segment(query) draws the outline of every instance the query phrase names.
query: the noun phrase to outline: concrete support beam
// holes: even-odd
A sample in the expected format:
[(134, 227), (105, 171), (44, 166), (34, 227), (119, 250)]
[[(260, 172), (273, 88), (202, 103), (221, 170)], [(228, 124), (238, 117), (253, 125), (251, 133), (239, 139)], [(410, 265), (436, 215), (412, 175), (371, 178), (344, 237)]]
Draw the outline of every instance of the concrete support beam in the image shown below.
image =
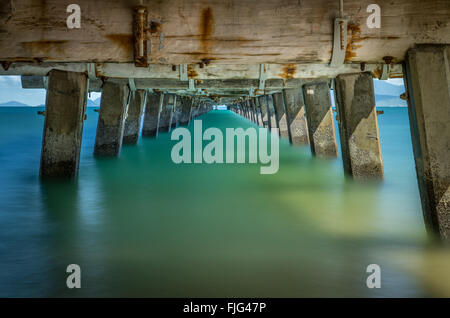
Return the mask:
[(76, 177), (78, 172), (83, 126), (86, 107), (88, 84), (87, 76), (83, 73), (70, 72), (53, 70), (49, 74), (49, 80), (46, 101), (46, 107), (40, 168), (40, 177), (60, 177), (67, 178)]
[(288, 126), (286, 113), (285, 106), (282, 93), (276, 93), (272, 95), (274, 108), (275, 110), (275, 114), (277, 125), (281, 137), (289, 138)]
[(271, 95), (266, 95), (267, 103), (268, 107), (268, 111), (269, 125), (270, 129), (274, 128), (278, 128), (278, 124), (276, 118), (276, 114), (274, 105), (273, 100), (273, 96)]
[(157, 137), (158, 133), (158, 129), (161, 109), (163, 102), (164, 94), (159, 92), (157, 93), (148, 93), (147, 98), (144, 117), (144, 121), (142, 131), (142, 137)]
[(195, 119), (198, 115), (199, 109), (199, 105), (198, 100), (194, 100), (192, 104), (191, 111), (190, 119), (191, 121)]
[(335, 81), (335, 85), (337, 100), (338, 116), (344, 171), (349, 175), (357, 179), (382, 178), (384, 174), (382, 160), (375, 102), (374, 95), (373, 80), (371, 74), (366, 72), (366, 73), (339, 75)]
[(408, 95), (409, 114), (412, 139), (418, 181), (422, 204), (423, 213), (428, 233), (445, 240), (450, 240), (450, 100), (450, 45), (422, 45), (408, 51), (405, 66), (406, 84)]
[(285, 106), (288, 127), (289, 139), (291, 144), (296, 145), (306, 145), (309, 143), (308, 134), (308, 127), (305, 113), (305, 109), (302, 96), (302, 89), (283, 89), (283, 98)]
[(261, 119), (263, 127), (271, 129), (270, 128), (269, 116), (268, 109), (267, 96), (259, 96), (258, 99), (261, 115)]
[(259, 126), (264, 127), (263, 119), (262, 114), (261, 106), (259, 102), (259, 99), (255, 97), (253, 100), (254, 105), (255, 105), (257, 117), (257, 122)]
[(124, 128), (123, 144), (135, 144), (138, 142), (141, 124), (146, 98), (147, 90), (135, 90), (137, 91), (131, 92), (131, 96)]
[(164, 94), (164, 100), (161, 108), (159, 124), (158, 128), (158, 132), (166, 132), (170, 131), (171, 119), (172, 115), (172, 111), (174, 99), (174, 95), (166, 94)]
[(334, 123), (333, 120), (333, 114), (331, 106), (330, 91), (329, 86), (327, 82), (321, 82), (316, 84), (308, 84), (303, 87), (303, 94), (305, 103), (309, 134), (310, 145), (312, 154), (318, 157), (337, 157), (337, 148)]
[(127, 85), (113, 83), (107, 81), (104, 85), (101, 100), (94, 151), (94, 155), (99, 156), (118, 156), (120, 153), (122, 145), (125, 118), (127, 113), (128, 100), (129, 96), (129, 90)]
[(175, 128), (177, 127), (179, 122), (179, 118), (181, 115), (181, 97), (176, 95), (173, 95), (174, 97), (172, 109), (172, 113), (170, 119), (170, 130)]
[(190, 120), (191, 110), (192, 112), (193, 99), (188, 97), (186, 97), (182, 99), (180, 125), (186, 126), (189, 124)]

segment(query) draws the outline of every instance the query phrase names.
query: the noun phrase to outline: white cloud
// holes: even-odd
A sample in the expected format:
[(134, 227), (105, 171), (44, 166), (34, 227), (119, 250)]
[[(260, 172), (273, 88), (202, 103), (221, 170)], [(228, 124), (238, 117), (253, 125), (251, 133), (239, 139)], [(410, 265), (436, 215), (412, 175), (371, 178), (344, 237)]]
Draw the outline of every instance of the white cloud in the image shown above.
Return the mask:
[(404, 84), (403, 78), (395, 78), (391, 79), (388, 79), (387, 82), (393, 85), (401, 86), (405, 85)]
[(101, 93), (99, 92), (91, 92), (89, 98), (91, 100), (95, 100), (101, 96)]

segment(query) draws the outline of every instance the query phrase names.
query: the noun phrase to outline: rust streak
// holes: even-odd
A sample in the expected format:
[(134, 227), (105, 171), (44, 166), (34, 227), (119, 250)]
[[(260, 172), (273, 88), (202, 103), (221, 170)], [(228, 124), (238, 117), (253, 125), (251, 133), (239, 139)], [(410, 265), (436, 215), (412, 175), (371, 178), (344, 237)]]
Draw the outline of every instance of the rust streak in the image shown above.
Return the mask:
[(361, 47), (361, 45), (357, 45), (356, 43), (360, 43), (363, 39), (360, 35), (361, 33), (361, 29), (359, 24), (350, 23), (347, 25), (348, 41), (346, 51), (345, 61), (351, 61), (355, 56), (356, 58), (356, 53), (352, 50), (354, 50)]
[(294, 78), (294, 76), (296, 72), (297, 69), (295, 64), (288, 64), (283, 67), (283, 73), (279, 74), (283, 79), (290, 79)]
[(212, 9), (209, 7), (202, 10), (202, 11), (199, 28), (200, 37), (201, 45), (201, 50), (202, 52), (206, 52), (206, 54), (210, 54), (211, 44), (211, 37), (214, 32), (214, 18)]
[(199, 75), (198, 74), (193, 67), (194, 66), (188, 65), (188, 71), (187, 69), (188, 78), (195, 78)]

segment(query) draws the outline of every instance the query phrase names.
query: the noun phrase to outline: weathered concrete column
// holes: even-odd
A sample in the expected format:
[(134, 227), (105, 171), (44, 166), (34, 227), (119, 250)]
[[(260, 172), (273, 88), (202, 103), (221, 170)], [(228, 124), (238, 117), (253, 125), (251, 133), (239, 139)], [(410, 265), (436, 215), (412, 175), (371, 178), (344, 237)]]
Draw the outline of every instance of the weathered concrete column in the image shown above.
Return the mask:
[(46, 98), (46, 105), (40, 168), (40, 177), (62, 177), (66, 178), (77, 177), (78, 171), (80, 154), (84, 119), (86, 107), (88, 84), (87, 76), (83, 73), (71, 72), (55, 70), (50, 70), (48, 77), (48, 86)]
[(169, 98), (172, 102), (172, 107), (170, 115), (169, 124), (169, 131), (173, 130), (172, 129), (177, 127), (178, 117), (178, 111), (180, 108), (180, 97), (174, 94), (173, 95), (169, 95), (173, 98), (173, 100)]
[(253, 122), (254, 122), (254, 116), (252, 106), (249, 100), (247, 99), (245, 102), (245, 104), (247, 108), (248, 115), (248, 119)]
[(331, 106), (330, 92), (329, 87), (327, 82), (319, 82), (321, 83), (309, 84), (304, 85), (303, 90), (309, 134), (310, 145), (312, 153), (318, 157), (337, 157), (337, 148), (334, 123), (333, 120), (333, 114)]
[(268, 112), (267, 97), (265, 96), (259, 96), (258, 99), (258, 101), (261, 113), (261, 119), (263, 126), (263, 127), (271, 129), (270, 128), (269, 114)]
[(191, 121), (195, 119), (197, 117), (199, 109), (199, 105), (198, 100), (194, 99), (192, 104), (191, 111), (190, 119)]
[(191, 112), (192, 108), (193, 100), (193, 98), (186, 97), (182, 99), (181, 113), (180, 124), (185, 126), (189, 125)]
[(410, 124), (417, 175), (422, 204), (423, 213), (428, 233), (446, 240), (450, 240), (450, 100), (450, 45), (420, 45), (408, 51), (404, 70), (408, 99)]
[(256, 105), (255, 100), (256, 99), (252, 98), (250, 100), (249, 98), (249, 103), (251, 111), (253, 116), (252, 121), (256, 124), (258, 124), (258, 116), (257, 109)]
[(282, 93), (276, 93), (272, 95), (273, 99), (273, 103), (275, 110), (275, 115), (277, 123), (277, 127), (279, 128), (280, 136), (288, 138), (289, 136), (288, 128), (287, 119)]
[(294, 89), (283, 89), (283, 96), (286, 112), (287, 121), (288, 127), (289, 139), (291, 144), (296, 145), (305, 145), (309, 143), (307, 122), (305, 112), (305, 108), (303, 102), (301, 89), (296, 88)]
[(266, 98), (268, 107), (268, 111), (269, 125), (270, 129), (274, 128), (278, 128), (278, 124), (276, 118), (275, 108), (274, 106), (273, 99), (272, 95), (266, 95)]
[(138, 91), (131, 92), (131, 96), (124, 128), (123, 143), (126, 144), (135, 144), (138, 142), (140, 129), (141, 126), (142, 116), (144, 109), (147, 90), (136, 90)]
[(340, 75), (335, 79), (335, 87), (337, 99), (338, 118), (340, 134), (342, 154), (345, 172), (357, 179), (383, 178), (383, 168), (375, 102), (372, 76), (370, 72)]
[(148, 93), (147, 98), (144, 117), (144, 121), (142, 131), (142, 137), (157, 137), (160, 115), (160, 113), (164, 98), (164, 94), (159, 92), (157, 93)]
[(170, 129), (171, 120), (172, 114), (172, 110), (173, 106), (174, 96), (169, 94), (164, 94), (164, 100), (161, 108), (159, 124), (158, 128), (158, 132), (168, 132)]
[(262, 114), (261, 109), (259, 102), (259, 99), (255, 97), (253, 100), (253, 104), (256, 112), (256, 116), (257, 124), (260, 126), (264, 126), (262, 118)]
[(127, 113), (129, 90), (127, 85), (113, 83), (108, 81), (104, 84), (101, 99), (101, 104), (99, 114), (94, 151), (94, 155), (99, 156), (118, 156), (120, 153), (122, 145), (125, 118)]

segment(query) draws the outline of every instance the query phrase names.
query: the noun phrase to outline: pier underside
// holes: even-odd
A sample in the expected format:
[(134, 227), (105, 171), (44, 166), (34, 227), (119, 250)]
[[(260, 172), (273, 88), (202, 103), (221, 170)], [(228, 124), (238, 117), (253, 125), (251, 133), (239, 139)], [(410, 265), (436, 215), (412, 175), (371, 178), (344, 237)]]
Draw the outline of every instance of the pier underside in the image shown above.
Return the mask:
[[(66, 128), (45, 133), (41, 169), (41, 176), (77, 176), (86, 93), (93, 91), (103, 92), (96, 139), (95, 154), (102, 156), (119, 156), (122, 142), (136, 144), (143, 114), (143, 137), (157, 137), (159, 131), (169, 131), (208, 111), (216, 104), (225, 104), (231, 110), (253, 121), (260, 126), (279, 129), (280, 136), (288, 138), (293, 145), (310, 145), (314, 155), (334, 158), (337, 152), (329, 89), (335, 90), (344, 169), (348, 175), (358, 179), (383, 178), (383, 168), (372, 79), (405, 78), (417, 171), (427, 227), (441, 238), (450, 238), (449, 218), (450, 152), (448, 126), (450, 119), (450, 6), (448, 0), (378, 0), (380, 27), (371, 26), (371, 1), (347, 0), (341, 1), (317, 0), (266, 0), (140, 1), (120, 0), (76, 1), (81, 10), (79, 27), (68, 28), (67, 3), (62, 1), (7, 0), (0, 2), (0, 75), (21, 75), (23, 88), (47, 88), (46, 128), (59, 125), (55, 119), (74, 114), (77, 118), (71, 118), (70, 135), (65, 134)], [(76, 92), (61, 105), (61, 93)], [(65, 135), (64, 143), (58, 144), (60, 135)]]

